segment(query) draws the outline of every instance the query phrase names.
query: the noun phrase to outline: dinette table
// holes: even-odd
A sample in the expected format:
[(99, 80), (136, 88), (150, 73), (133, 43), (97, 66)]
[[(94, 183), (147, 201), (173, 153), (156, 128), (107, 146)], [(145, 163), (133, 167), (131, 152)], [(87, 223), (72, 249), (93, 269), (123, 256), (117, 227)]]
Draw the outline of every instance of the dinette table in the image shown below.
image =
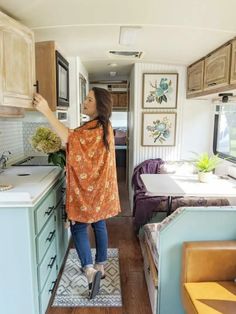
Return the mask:
[(212, 175), (212, 179), (208, 183), (203, 183), (198, 180), (198, 175), (196, 174), (187, 175), (173, 174), (142, 174), (141, 178), (144, 184), (148, 195), (153, 196), (166, 196), (168, 200), (168, 208), (167, 215), (171, 214), (172, 202), (172, 197), (207, 197), (209, 198), (230, 197), (236, 198), (236, 180), (227, 176), (222, 176)]

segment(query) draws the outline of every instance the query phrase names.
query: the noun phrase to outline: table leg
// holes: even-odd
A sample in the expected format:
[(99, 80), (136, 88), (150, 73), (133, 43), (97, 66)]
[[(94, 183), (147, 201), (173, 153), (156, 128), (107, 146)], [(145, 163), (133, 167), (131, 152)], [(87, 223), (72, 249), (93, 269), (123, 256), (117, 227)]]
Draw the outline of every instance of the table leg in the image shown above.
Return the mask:
[(167, 215), (168, 217), (171, 213), (172, 205), (172, 196), (168, 196), (167, 201)]

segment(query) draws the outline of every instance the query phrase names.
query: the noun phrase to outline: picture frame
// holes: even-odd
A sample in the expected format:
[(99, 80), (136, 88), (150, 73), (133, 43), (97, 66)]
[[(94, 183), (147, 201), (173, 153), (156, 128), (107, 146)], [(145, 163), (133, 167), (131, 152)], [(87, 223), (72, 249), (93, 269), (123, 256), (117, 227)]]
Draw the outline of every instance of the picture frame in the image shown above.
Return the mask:
[(143, 73), (143, 78), (142, 101), (142, 108), (165, 109), (177, 109), (178, 85), (178, 73)]
[(175, 146), (176, 136), (176, 120), (177, 114), (172, 112), (143, 112), (142, 119), (142, 146)]

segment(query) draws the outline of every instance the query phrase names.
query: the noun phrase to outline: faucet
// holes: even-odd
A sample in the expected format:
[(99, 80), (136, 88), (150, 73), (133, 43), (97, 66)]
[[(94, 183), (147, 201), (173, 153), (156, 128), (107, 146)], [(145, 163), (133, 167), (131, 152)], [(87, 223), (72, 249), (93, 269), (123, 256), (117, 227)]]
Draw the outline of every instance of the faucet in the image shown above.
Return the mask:
[(6, 163), (9, 158), (8, 156), (12, 153), (9, 151), (4, 151), (0, 157), (0, 169), (2, 169), (6, 168)]

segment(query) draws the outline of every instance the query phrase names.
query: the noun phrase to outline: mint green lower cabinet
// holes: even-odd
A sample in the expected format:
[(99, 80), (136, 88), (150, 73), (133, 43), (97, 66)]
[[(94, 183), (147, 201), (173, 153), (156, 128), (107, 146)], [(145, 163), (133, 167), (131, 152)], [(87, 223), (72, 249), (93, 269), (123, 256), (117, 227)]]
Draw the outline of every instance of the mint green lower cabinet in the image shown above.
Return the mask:
[(65, 207), (64, 200), (62, 200), (58, 205), (55, 211), (56, 221), (56, 242), (58, 255), (57, 256), (57, 263), (59, 270), (63, 262), (64, 258), (68, 245), (68, 229), (65, 229), (64, 225), (65, 223)]
[(40, 313), (45, 313), (51, 296), (53, 288), (54, 288), (57, 278), (57, 269), (56, 264), (55, 264), (52, 269), (49, 276), (47, 281), (40, 295)]
[(9, 314), (45, 314), (51, 294), (66, 252), (68, 245), (68, 232), (64, 229), (63, 214), (63, 190), (64, 178), (62, 175), (55, 185), (50, 188), (50, 189), (35, 207), (16, 207), (14, 208), (0, 207), (0, 308), (0, 313)]

